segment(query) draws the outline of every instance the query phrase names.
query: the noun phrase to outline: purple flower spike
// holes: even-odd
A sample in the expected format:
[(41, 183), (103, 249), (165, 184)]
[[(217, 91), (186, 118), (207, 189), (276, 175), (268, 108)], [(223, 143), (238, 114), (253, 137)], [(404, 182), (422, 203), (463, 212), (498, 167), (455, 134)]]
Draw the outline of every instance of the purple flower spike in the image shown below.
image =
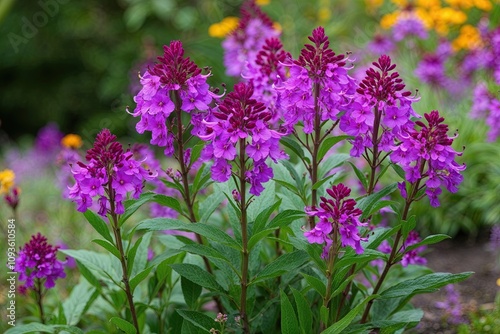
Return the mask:
[(339, 236), (342, 247), (349, 246), (355, 250), (358, 255), (364, 252), (360, 242), (367, 239), (360, 236), (358, 227), (368, 225), (365, 223), (361, 223), (359, 219), (362, 213), (361, 209), (355, 208), (356, 203), (355, 199), (347, 198), (352, 190), (341, 183), (332, 187), (331, 189), (327, 189), (327, 193), (330, 198), (322, 197), (319, 207), (306, 208), (306, 213), (310, 216), (315, 216), (319, 218), (319, 221), (312, 230), (303, 233), (310, 243), (326, 244), (323, 250), (323, 258), (327, 257), (330, 247), (333, 243), (333, 238)]
[[(180, 41), (172, 41), (169, 46), (164, 46), (164, 55), (157, 58), (159, 62), (139, 79), (143, 89), (133, 98), (137, 105), (132, 115), (136, 117), (140, 115), (141, 119), (136, 126), (137, 132), (142, 134), (146, 131), (150, 131), (152, 135), (151, 144), (165, 148), (165, 155), (172, 155), (174, 151), (173, 143), (174, 139), (171, 129), (167, 127), (167, 119), (177, 107), (186, 112), (191, 112), (195, 110), (206, 111), (213, 98), (206, 80), (210, 74), (203, 75), (200, 68), (188, 57), (184, 57), (184, 50)], [(174, 98), (178, 93), (178, 101)]]
[(57, 251), (59, 247), (55, 247), (47, 243), (47, 238), (38, 233), (37, 235), (33, 235), (29, 242), (22, 247), (20, 249), (18, 257), (16, 258), (15, 271), (20, 273), (19, 278), (20, 281), (25, 281), (24, 288), (33, 289), (35, 288), (35, 278), (44, 281), (45, 288), (49, 289), (55, 286), (55, 280), (66, 277), (64, 269), (63, 263), (57, 259)]
[(412, 117), (418, 117), (410, 105), (417, 99), (410, 97), (411, 93), (404, 90), (405, 86), (398, 73), (394, 71), (396, 65), (392, 63), (389, 56), (383, 55), (366, 71), (366, 75), (357, 88), (354, 102), (351, 107), (341, 118), (340, 127), (347, 134), (355, 137), (350, 155), (358, 157), (365, 153), (365, 148), (372, 148), (374, 144), (378, 146), (378, 150), (389, 152), (396, 141), (402, 134), (413, 127)]
[(245, 70), (247, 66), (254, 68), (257, 61), (257, 55), (264, 44), (267, 38), (279, 37), (280, 32), (273, 27), (273, 22), (260, 8), (253, 0), (249, 0), (244, 3), (241, 8), (241, 18), (237, 28), (223, 41), (222, 46), (224, 50), (224, 57), (223, 61), (226, 69), (226, 74), (230, 76), (240, 76)]
[(351, 103), (355, 90), (354, 79), (349, 76), (347, 72), (350, 67), (346, 66), (349, 59), (344, 55), (336, 55), (329, 47), (329, 41), (322, 27), (317, 27), (308, 39), (314, 44), (308, 44), (302, 49), (298, 60), (290, 61), (286, 65), (289, 69), (289, 78), (282, 83), (276, 85), (279, 95), (279, 100), (283, 115), (285, 128), (291, 131), (298, 122), (303, 122), (305, 133), (312, 133), (317, 112), (321, 121), (332, 120), (337, 120), (337, 116), (341, 111), (345, 111)]
[(426, 179), (426, 193), (430, 199), (431, 205), (435, 207), (439, 206), (438, 195), (441, 193), (443, 185), (449, 191), (455, 193), (458, 189), (458, 185), (462, 182), (463, 176), (459, 173), (466, 169), (465, 164), (459, 165), (455, 160), (456, 156), (461, 156), (462, 152), (457, 152), (451, 147), (454, 137), (448, 137), (448, 126), (443, 124), (444, 118), (440, 116), (438, 111), (433, 111), (429, 114), (424, 114), (427, 125), (418, 120), (415, 124), (421, 128), (420, 131), (412, 130), (404, 137), (399, 145), (394, 147), (394, 151), (391, 155), (392, 162), (399, 164), (405, 170), (407, 181), (414, 183), (420, 180)]
[(75, 185), (70, 188), (69, 197), (78, 204), (78, 211), (85, 212), (93, 203), (93, 197), (99, 197), (100, 209), (98, 213), (104, 217), (110, 209), (110, 201), (114, 207), (116, 215), (124, 212), (123, 202), (127, 197), (128, 194), (132, 192), (132, 197), (137, 199), (142, 192), (143, 182), (147, 180), (151, 180), (156, 177), (157, 173), (145, 169), (140, 162), (135, 160), (131, 151), (124, 151), (121, 144), (116, 141), (116, 136), (112, 135), (108, 129), (104, 129), (98, 134), (95, 142), (93, 148), (89, 149), (86, 156), (87, 164), (79, 162), (73, 168), (72, 172), (76, 181)]
[(270, 180), (273, 175), (272, 170), (266, 163), (267, 158), (271, 158), (275, 163), (277, 159), (285, 158), (286, 156), (279, 147), (279, 140), (283, 134), (271, 128), (270, 122), (273, 117), (264, 104), (253, 98), (254, 91), (252, 85), (244, 83), (239, 83), (234, 86), (234, 91), (229, 93), (217, 109), (212, 112), (211, 118), (203, 121), (206, 126), (203, 133), (198, 133), (199, 138), (210, 142), (206, 147), (203, 155), (204, 159), (214, 158), (214, 163), (211, 168), (213, 180), (220, 182), (225, 182), (230, 178), (232, 171), (232, 166), (230, 162), (239, 157), (241, 145), (245, 148), (245, 160), (252, 163), (246, 166), (238, 166), (246, 171), (247, 180), (251, 185), (250, 193), (257, 196), (264, 190), (262, 184)]

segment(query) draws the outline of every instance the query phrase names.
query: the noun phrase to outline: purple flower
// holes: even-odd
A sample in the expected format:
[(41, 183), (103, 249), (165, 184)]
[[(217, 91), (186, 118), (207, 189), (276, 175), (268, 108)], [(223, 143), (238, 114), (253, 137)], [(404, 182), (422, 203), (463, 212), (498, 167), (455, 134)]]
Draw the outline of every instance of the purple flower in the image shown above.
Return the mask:
[(277, 108), (277, 102), (278, 92), (274, 89), (274, 85), (282, 79), (286, 77), (285, 67), (283, 63), (286, 59), (291, 57), (290, 54), (282, 49), (282, 44), (278, 38), (273, 37), (266, 39), (264, 44), (257, 55), (254, 66), (249, 61), (241, 76), (250, 83), (254, 88), (253, 97), (257, 100), (264, 103), (272, 115), (272, 122), (276, 124), (280, 116)]
[(487, 85), (483, 82), (480, 82), (475, 88), (473, 94), (473, 103), (470, 114), (472, 118), (486, 118), (493, 98), (489, 92)]
[(447, 136), (448, 126), (443, 124), (444, 118), (440, 116), (438, 111), (434, 111), (424, 115), (428, 125), (420, 121), (415, 122), (417, 126), (421, 127), (420, 131), (414, 130), (409, 131), (407, 135), (401, 137), (401, 144), (394, 146), (394, 150), (391, 156), (391, 161), (402, 166), (406, 173), (406, 178), (408, 182), (413, 183), (426, 179), (426, 193), (430, 200), (432, 206), (439, 206), (438, 196), (441, 192), (440, 188), (444, 186), (449, 192), (457, 192), (458, 186), (462, 181), (464, 177), (459, 173), (466, 169), (465, 164), (459, 165), (455, 160), (456, 156), (461, 156), (462, 153), (457, 152), (451, 147), (454, 138)]
[(237, 28), (228, 35), (226, 39), (221, 43), (224, 50), (224, 56), (223, 60), (226, 70), (226, 74), (230, 76), (239, 76), (244, 72), (248, 65), (253, 68), (257, 65), (257, 56), (267, 38), (279, 37), (280, 32), (273, 27), (273, 23), (269, 17), (256, 5), (254, 0), (245, 1), (241, 8), (241, 18)]
[(367, 46), (370, 51), (376, 55), (388, 54), (389, 53), (393, 51), (395, 47), (394, 43), (389, 36), (385, 36), (378, 34), (376, 34), (373, 38), (373, 39)]
[(312, 133), (317, 113), (321, 121), (336, 120), (339, 113), (346, 110), (351, 103), (355, 90), (354, 79), (349, 76), (347, 72), (350, 68), (346, 66), (349, 58), (343, 55), (336, 55), (329, 47), (329, 41), (322, 26), (314, 29), (309, 39), (314, 44), (306, 44), (297, 60), (288, 60), (285, 64), (289, 69), (289, 79), (275, 85), (279, 94), (278, 99), (284, 121), (284, 127), (290, 132), (299, 121), (303, 123), (305, 133)]
[(362, 238), (359, 233), (359, 227), (368, 225), (359, 221), (362, 211), (355, 207), (356, 203), (355, 199), (347, 198), (352, 190), (341, 183), (326, 190), (330, 198), (320, 197), (321, 201), (318, 207), (306, 208), (306, 213), (310, 216), (315, 216), (319, 218), (319, 221), (312, 230), (303, 233), (310, 243), (326, 244), (323, 250), (323, 257), (327, 256), (329, 251), (330, 245), (332, 245), (335, 238), (338, 239), (343, 247), (349, 246), (355, 250), (357, 254), (363, 253), (363, 249), (361, 245), (361, 241), (366, 241), (366, 238)]
[(174, 139), (173, 134), (174, 122), (166, 120), (171, 117), (171, 113), (177, 108), (189, 113), (195, 110), (206, 111), (213, 98), (206, 80), (210, 74), (203, 75), (200, 68), (188, 57), (184, 57), (184, 50), (180, 41), (172, 41), (169, 46), (164, 46), (164, 55), (158, 58), (158, 63), (140, 78), (142, 89), (133, 99), (137, 104), (133, 114), (134, 118), (140, 115), (141, 119), (136, 126), (137, 133), (151, 132), (152, 136), (150, 144), (166, 148), (164, 150), (165, 155), (172, 155), (174, 151), (173, 143)]
[(491, 228), (490, 241), (490, 245), (493, 250), (500, 250), (500, 225), (495, 225)]
[[(263, 189), (262, 185), (273, 177), (272, 170), (266, 163), (267, 157), (275, 161), (286, 157), (279, 146), (279, 140), (283, 134), (270, 128), (271, 114), (262, 102), (258, 102), (253, 97), (253, 86), (245, 83), (239, 83), (234, 86), (234, 91), (229, 93), (207, 119), (203, 121), (205, 128), (203, 132), (197, 135), (202, 139), (209, 142), (203, 154), (204, 159), (215, 158), (214, 163), (211, 168), (212, 177), (215, 181), (224, 182), (230, 178), (232, 171), (231, 161), (244, 159), (246, 166), (237, 166), (246, 171), (247, 180), (252, 185), (250, 192), (258, 197)], [(239, 157), (243, 153), (247, 157)]]
[(412, 97), (410, 91), (404, 91), (405, 85), (397, 72), (392, 72), (397, 65), (391, 63), (391, 58), (384, 54), (366, 71), (366, 75), (359, 85), (353, 103), (340, 120), (340, 128), (346, 133), (354, 137), (351, 156), (358, 157), (365, 153), (365, 149), (373, 149), (374, 145), (378, 145), (378, 150), (390, 152), (396, 141), (407, 131), (413, 127), (412, 117), (418, 117), (411, 106), (416, 99)]
[(79, 161), (74, 167), (72, 171), (76, 182), (74, 186), (70, 188), (69, 197), (78, 204), (78, 211), (85, 212), (93, 203), (93, 197), (99, 196), (98, 202), (100, 206), (99, 214), (104, 217), (111, 207), (115, 209), (113, 213), (120, 214), (124, 212), (123, 202), (127, 197), (128, 193), (133, 192), (132, 197), (138, 199), (142, 191), (144, 181), (151, 180), (157, 176), (157, 173), (145, 169), (140, 162), (135, 160), (131, 151), (124, 151), (121, 144), (116, 141), (116, 136), (112, 135), (108, 129), (104, 129), (98, 134), (93, 148), (87, 151), (86, 159), (87, 165)]
[(401, 16), (394, 25), (392, 29), (394, 41), (398, 42), (410, 37), (416, 37), (420, 39), (427, 39), (428, 35), (427, 31), (423, 23), (417, 16), (412, 13), (407, 13), (407, 15)]
[(462, 306), (460, 300), (460, 293), (455, 289), (453, 284), (445, 286), (446, 294), (447, 299), (443, 302), (436, 302), (435, 305), (437, 308), (445, 310), (447, 316), (447, 320), (454, 324), (459, 324), (467, 322), (464, 317), (463, 312)]
[(24, 287), (30, 289), (36, 289), (35, 284), (35, 280), (38, 279), (44, 282), (44, 287), (49, 289), (55, 286), (55, 280), (66, 277), (63, 266), (63, 263), (57, 259), (57, 251), (59, 247), (55, 247), (47, 243), (47, 238), (38, 233), (37, 235), (33, 235), (28, 243), (21, 247), (17, 259), (16, 257), (15, 271), (20, 273), (19, 278), (20, 281), (25, 281)]

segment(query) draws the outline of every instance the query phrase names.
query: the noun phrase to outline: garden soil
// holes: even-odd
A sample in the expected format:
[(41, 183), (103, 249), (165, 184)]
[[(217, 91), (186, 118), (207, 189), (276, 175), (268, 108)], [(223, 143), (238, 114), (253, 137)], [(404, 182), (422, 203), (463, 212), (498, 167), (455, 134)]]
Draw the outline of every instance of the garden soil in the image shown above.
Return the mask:
[[(493, 309), (495, 297), (500, 288), (496, 283), (500, 275), (500, 268), (498, 264), (497, 255), (491, 248), (489, 244), (489, 231), (486, 231), (473, 241), (461, 236), (446, 240), (430, 247), (426, 257), (430, 268), (437, 272), (446, 272), (457, 273), (471, 271), (476, 272), (466, 280), (455, 285), (460, 295), (462, 305), (465, 312), (481, 309)], [(410, 333), (416, 333), (449, 334), (456, 333), (456, 329), (447, 322), (445, 311), (435, 306), (436, 302), (446, 300), (446, 292), (444, 288), (435, 293), (419, 295), (412, 299), (413, 305), (424, 310), (424, 316), (417, 328), (413, 329)]]

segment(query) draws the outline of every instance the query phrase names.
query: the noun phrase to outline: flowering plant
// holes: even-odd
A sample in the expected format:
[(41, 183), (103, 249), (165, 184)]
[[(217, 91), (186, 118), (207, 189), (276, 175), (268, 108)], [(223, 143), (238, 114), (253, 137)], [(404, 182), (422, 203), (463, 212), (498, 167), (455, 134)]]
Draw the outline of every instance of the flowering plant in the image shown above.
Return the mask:
[[(91, 330), (99, 334), (119, 329), (126, 333), (363, 333), (373, 331), (393, 332), (416, 326), (423, 312), (408, 305), (411, 297), (466, 279), (471, 273), (434, 273), (421, 267), (425, 262), (421, 253), (426, 246), (446, 239), (446, 235), (432, 235), (421, 239), (415, 229), (419, 221), (411, 212), (412, 203), (427, 198), (432, 206), (440, 206), (439, 196), (444, 189), (456, 193), (466, 166), (456, 161), (462, 155), (451, 147), (456, 136), (450, 136), (444, 118), (436, 109), (421, 116), (412, 109), (418, 100), (406, 87), (390, 57), (384, 54), (375, 61), (359, 82), (348, 73), (354, 65), (348, 54), (335, 54), (323, 27), (315, 28), (296, 60), (284, 49), (271, 20), (251, 0), (242, 10), (242, 20), (224, 43), (229, 75), (240, 75), (240, 82), (223, 94), (209, 87), (210, 71), (203, 71), (186, 55), (181, 41), (172, 41), (154, 66), (139, 75), (142, 88), (135, 97), (136, 109), (129, 114), (140, 118), (135, 129), (149, 138), (151, 145), (161, 147), (170, 164), (166, 170), (146, 148), (135, 146), (125, 150), (107, 128), (101, 131), (84, 158), (71, 164), (73, 180), (68, 195), (99, 236), (94, 242), (106, 251), (59, 250), (75, 259), (82, 278), (75, 290), (86, 298), (69, 297), (76, 309), (71, 319), (59, 316), (50, 327), (82, 332), (74, 326), (84, 322), (85, 311), (102, 321)], [(144, 204), (153, 203), (169, 208), (137, 222), (132, 219)], [(43, 330), (31, 324), (15, 333)], [(247, 49), (257, 41), (259, 50)], [(390, 223), (382, 223), (383, 215)]]

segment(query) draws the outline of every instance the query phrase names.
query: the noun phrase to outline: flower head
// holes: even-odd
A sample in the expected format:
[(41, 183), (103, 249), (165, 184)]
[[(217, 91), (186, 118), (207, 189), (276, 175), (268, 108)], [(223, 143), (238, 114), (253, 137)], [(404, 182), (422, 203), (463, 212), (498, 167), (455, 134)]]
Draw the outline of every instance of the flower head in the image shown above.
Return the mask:
[(281, 41), (276, 37), (265, 39), (265, 43), (256, 56), (255, 64), (248, 63), (246, 69), (242, 72), (242, 77), (250, 83), (254, 89), (253, 97), (257, 100), (263, 102), (271, 113), (273, 122), (277, 122), (279, 115), (276, 104), (278, 93), (274, 88), (274, 85), (286, 76), (284, 62), (291, 55), (284, 50)]
[(395, 140), (408, 129), (414, 125), (410, 118), (418, 116), (412, 108), (412, 102), (416, 100), (410, 96), (410, 92), (404, 90), (405, 85), (397, 72), (393, 71), (396, 67), (389, 56), (383, 55), (366, 71), (366, 75), (357, 88), (354, 102), (347, 112), (341, 117), (340, 128), (349, 135), (354, 136), (353, 145), (351, 156), (359, 156), (363, 153), (365, 148), (370, 148), (377, 144), (379, 150), (390, 151)]
[(272, 21), (257, 5), (254, 0), (246, 0), (241, 7), (241, 17), (236, 28), (228, 34), (227, 38), (223, 41), (222, 46), (224, 50), (224, 64), (226, 68), (226, 74), (230, 76), (239, 76), (245, 70), (247, 63), (254, 67), (256, 63), (256, 56), (267, 38), (276, 37), (281, 33), (274, 27)]
[[(286, 157), (279, 147), (279, 139), (283, 134), (271, 128), (270, 121), (272, 116), (263, 103), (253, 98), (253, 86), (245, 83), (239, 83), (235, 85), (234, 90), (227, 95), (217, 109), (213, 111), (210, 119), (203, 120), (206, 126), (205, 133), (198, 133), (199, 138), (210, 142), (204, 153), (205, 158), (214, 158), (214, 163), (211, 168), (213, 179), (219, 182), (224, 182), (228, 180), (232, 171), (231, 161), (235, 160), (239, 154), (245, 154), (251, 163), (247, 166), (239, 166), (247, 171), (247, 177), (252, 186), (249, 192), (258, 196), (263, 189), (261, 184), (267, 182), (272, 176), (272, 170), (265, 162), (268, 157), (274, 161)], [(245, 152), (239, 152), (243, 146)]]
[(123, 150), (122, 145), (116, 141), (116, 136), (112, 135), (108, 129), (104, 129), (98, 134), (93, 147), (87, 151), (86, 157), (87, 165), (80, 161), (73, 168), (72, 172), (76, 181), (75, 185), (71, 187), (69, 197), (73, 199), (78, 205), (78, 211), (84, 212), (92, 205), (94, 197), (99, 197), (98, 202), (100, 206), (99, 214), (105, 216), (112, 206), (115, 210), (115, 214), (122, 214), (124, 211), (123, 201), (127, 198), (128, 193), (132, 192), (133, 198), (139, 198), (143, 188), (143, 181), (153, 179), (158, 174), (144, 168), (139, 161), (135, 160), (132, 152)]
[(345, 66), (349, 60), (346, 55), (336, 55), (329, 47), (329, 41), (322, 26), (314, 29), (309, 39), (313, 44), (306, 44), (302, 50), (298, 59), (284, 64), (289, 68), (290, 75), (287, 80), (275, 86), (279, 93), (279, 101), (286, 127), (290, 132), (298, 122), (304, 122), (304, 133), (312, 133), (314, 124), (317, 112), (321, 120), (336, 120), (339, 113), (347, 109), (355, 92), (354, 80), (347, 73), (349, 67)]
[(327, 190), (328, 197), (320, 197), (321, 201), (319, 207), (306, 208), (306, 213), (310, 216), (318, 217), (319, 221), (312, 230), (308, 231), (304, 234), (310, 243), (326, 244), (323, 251), (323, 257), (327, 256), (331, 245), (333, 244), (334, 238), (340, 239), (341, 245), (344, 247), (350, 246), (359, 254), (363, 253), (363, 249), (360, 242), (366, 239), (360, 236), (359, 229), (360, 226), (366, 226), (366, 224), (360, 222), (359, 218), (363, 212), (359, 209), (355, 208), (356, 202), (353, 198), (347, 198), (352, 190), (341, 183)]
[(143, 89), (133, 98), (137, 105), (132, 115), (136, 117), (140, 115), (141, 119), (136, 125), (136, 129), (140, 134), (150, 130), (152, 135), (151, 144), (166, 148), (164, 152), (167, 156), (173, 154), (174, 149), (173, 144), (174, 138), (172, 132), (172, 126), (167, 124), (167, 120), (174, 110), (178, 109), (188, 112), (195, 110), (206, 111), (213, 98), (206, 80), (210, 74), (203, 75), (200, 68), (188, 57), (184, 57), (184, 50), (180, 41), (172, 41), (169, 46), (164, 46), (164, 55), (157, 58), (159, 62), (139, 79)]
[(73, 149), (77, 149), (81, 147), (83, 143), (82, 144), (82, 140), (80, 136), (75, 134), (68, 134), (61, 139), (61, 143), (63, 147)]
[(11, 189), (14, 185), (15, 173), (10, 169), (7, 169), (0, 171), (0, 195), (7, 194)]
[(456, 156), (461, 156), (462, 153), (456, 151), (451, 147), (454, 138), (448, 136), (448, 126), (443, 123), (444, 118), (440, 116), (438, 111), (433, 111), (429, 114), (425, 114), (425, 119), (428, 124), (424, 124), (421, 120), (415, 123), (421, 130), (411, 130), (406, 137), (402, 137), (401, 143), (395, 147), (391, 157), (392, 161), (402, 166), (406, 173), (406, 178), (408, 182), (413, 183), (425, 179), (427, 188), (426, 193), (430, 200), (432, 206), (439, 206), (438, 195), (442, 192), (441, 187), (445, 187), (449, 192), (456, 192), (463, 178), (460, 172), (466, 169), (465, 164), (459, 165), (455, 160)]
[(57, 259), (57, 252), (58, 248), (47, 243), (47, 238), (38, 233), (37, 235), (33, 235), (29, 242), (22, 247), (20, 249), (18, 257), (16, 258), (15, 271), (20, 273), (19, 278), (20, 281), (25, 281), (24, 288), (34, 289), (35, 278), (44, 281), (44, 286), (48, 289), (54, 287), (56, 279), (65, 277), (63, 263)]

